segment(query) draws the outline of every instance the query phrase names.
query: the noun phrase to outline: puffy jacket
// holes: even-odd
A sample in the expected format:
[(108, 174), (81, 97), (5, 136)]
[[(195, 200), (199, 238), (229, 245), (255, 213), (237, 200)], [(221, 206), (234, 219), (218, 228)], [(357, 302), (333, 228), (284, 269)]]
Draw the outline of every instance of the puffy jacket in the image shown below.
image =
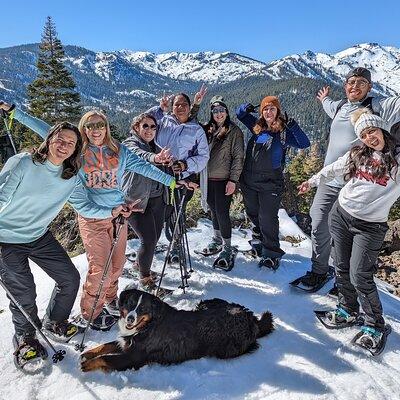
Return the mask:
[(207, 133), (209, 142), (210, 158), (207, 166), (209, 179), (224, 180), (229, 180), (235, 183), (238, 182), (243, 168), (244, 154), (244, 140), (243, 133), (237, 125), (231, 122), (226, 132), (221, 132)]

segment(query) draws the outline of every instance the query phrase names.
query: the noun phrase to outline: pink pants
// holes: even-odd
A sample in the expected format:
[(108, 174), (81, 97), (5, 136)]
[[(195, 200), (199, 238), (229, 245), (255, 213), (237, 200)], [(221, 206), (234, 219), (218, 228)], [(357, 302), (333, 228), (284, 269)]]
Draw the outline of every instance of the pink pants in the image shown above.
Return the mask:
[[(101, 280), (106, 263), (110, 253), (113, 239), (113, 228), (112, 218), (102, 219), (85, 218), (78, 215), (78, 221), (81, 235), (88, 261), (88, 270), (82, 293), (81, 302), (81, 311), (82, 315), (85, 319), (89, 319), (90, 315)], [(125, 254), (127, 238), (127, 222), (122, 227), (117, 245), (116, 243), (108, 272), (105, 278), (99, 299), (92, 318), (96, 318), (100, 313), (105, 303), (109, 303), (117, 297), (118, 285), (118, 280), (121, 275), (125, 260)]]

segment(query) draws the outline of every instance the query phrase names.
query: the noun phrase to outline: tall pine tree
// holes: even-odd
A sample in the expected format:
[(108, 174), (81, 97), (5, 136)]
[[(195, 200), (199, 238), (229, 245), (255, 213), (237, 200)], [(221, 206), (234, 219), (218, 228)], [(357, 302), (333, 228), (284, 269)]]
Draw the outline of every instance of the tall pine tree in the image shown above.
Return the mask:
[(29, 108), (31, 113), (51, 124), (66, 120), (72, 122), (77, 122), (81, 113), (80, 96), (76, 89), (75, 83), (71, 75), (64, 64), (65, 53), (61, 42), (58, 38), (54, 22), (52, 21), (51, 17), (47, 17), (40, 45), (37, 64), (38, 72), (38, 76), (28, 87)]

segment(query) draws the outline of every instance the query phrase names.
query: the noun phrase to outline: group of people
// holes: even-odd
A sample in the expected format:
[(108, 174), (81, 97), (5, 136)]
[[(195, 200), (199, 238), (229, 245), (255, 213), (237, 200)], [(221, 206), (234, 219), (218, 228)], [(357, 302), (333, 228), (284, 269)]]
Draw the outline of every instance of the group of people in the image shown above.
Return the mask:
[[(141, 289), (152, 291), (156, 286), (156, 277), (151, 268), (155, 250), (175, 192), (184, 185), (191, 192), (200, 185), (203, 206), (210, 208), (214, 234), (204, 253), (217, 255), (228, 264), (235, 250), (231, 242), (232, 230), (229, 210), (233, 194), (240, 186), (246, 212), (253, 225), (253, 246), (259, 258), (259, 266), (277, 269), (284, 252), (280, 247), (278, 211), (284, 187), (283, 171), (288, 147), (304, 149), (310, 145), (309, 139), (296, 122), (285, 114), (277, 97), (267, 95), (261, 102), (257, 116), (255, 107), (248, 103), (237, 107), (236, 116), (252, 134), (246, 144), (242, 130), (232, 121), (224, 98), (216, 95), (211, 99), (209, 122), (198, 124), (197, 114), (207, 90), (203, 86), (195, 96), (193, 105), (185, 92), (162, 98), (159, 105), (136, 117), (131, 124), (129, 137), (121, 144), (112, 137), (107, 116), (96, 109), (85, 113), (77, 126), (64, 122), (52, 126), (18, 109), (13, 109), (9, 115), (39, 134), (45, 140), (37, 149), (10, 157), (0, 172), (0, 272), (3, 283), (37, 324), (59, 340), (68, 340), (89, 323), (95, 329), (106, 330), (115, 322), (113, 317), (119, 314), (117, 298), (118, 282), (125, 260), (127, 225), (123, 226), (112, 256), (109, 272), (103, 282), (102, 276), (115, 234), (115, 217), (122, 214), (141, 241), (136, 262)], [(329, 87), (322, 88), (317, 96), (332, 121), (324, 169), (298, 187), (301, 194), (318, 185), (311, 212), (312, 222), (312, 269), (302, 278), (303, 284), (312, 287), (325, 278), (328, 270), (332, 235), (339, 296), (338, 308), (332, 312), (332, 321), (354, 321), (359, 311), (359, 301), (366, 315), (367, 334), (376, 344), (384, 328), (382, 308), (373, 278), (375, 262), (387, 228), (386, 222), (390, 207), (400, 194), (396, 181), (399, 159), (395, 142), (389, 133), (391, 125), (400, 119), (400, 97), (381, 99), (367, 97), (372, 85), (370, 72), (364, 68), (356, 68), (347, 75), (345, 85), (346, 101), (334, 101), (328, 97)], [(88, 260), (88, 269), (80, 300), (81, 314), (71, 322), (69, 316), (79, 288), (80, 276), (66, 253), (47, 228), (66, 202), (70, 203), (78, 214), (79, 227)], [(16, 349), (21, 356), (32, 357), (41, 347), (33, 328), (15, 304), (11, 303)], [(29, 257), (56, 282), (43, 322), (37, 315), (35, 286), (28, 262)], [(0, 108), (8, 112), (11, 106), (1, 101)], [(100, 285), (103, 285), (97, 304), (95, 300)]]

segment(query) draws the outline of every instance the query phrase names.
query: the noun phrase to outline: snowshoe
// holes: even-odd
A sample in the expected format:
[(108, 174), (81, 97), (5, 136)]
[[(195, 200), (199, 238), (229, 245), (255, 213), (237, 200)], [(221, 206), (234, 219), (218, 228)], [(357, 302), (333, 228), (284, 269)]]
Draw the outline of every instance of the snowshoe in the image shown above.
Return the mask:
[(120, 314), (118, 303), (118, 298), (115, 298), (114, 300), (108, 303), (105, 303), (104, 307), (107, 312), (115, 318), (119, 318)]
[(40, 342), (36, 338), (35, 334), (27, 334), (25, 335), (14, 335), (13, 338), (14, 354), (13, 352), (14, 359), (14, 363), (17, 368), (27, 373), (32, 374), (36, 373), (41, 372), (45, 364), (45, 360), (49, 357), (47, 351)]
[(209, 256), (214, 255), (222, 251), (222, 242), (218, 241), (217, 240), (213, 238), (213, 239), (206, 247), (201, 250), (194, 250), (195, 253), (201, 255), (205, 256)]
[(162, 287), (159, 288), (158, 293), (157, 292), (158, 285), (156, 283), (151, 277), (147, 277), (149, 278), (144, 278), (139, 281), (138, 289), (154, 295), (157, 293), (157, 298), (158, 296), (161, 300), (162, 299), (169, 295), (173, 293), (173, 290)]
[(305, 275), (298, 278), (289, 283), (296, 288), (304, 291), (310, 293), (314, 293), (318, 291), (328, 282), (335, 276), (333, 268), (330, 268), (327, 274), (317, 274), (312, 271), (308, 271)]
[(213, 264), (213, 268), (216, 268), (221, 269), (228, 272), (229, 271), (233, 268), (238, 251), (236, 247), (231, 247), (229, 248), (224, 248), (218, 257), (214, 262)]
[[(109, 314), (107, 310), (103, 308), (99, 315), (95, 318), (93, 320), (90, 324), (90, 328), (94, 330), (103, 331), (109, 331), (112, 327), (118, 320), (118, 317), (114, 317), (113, 315)], [(71, 320), (76, 325), (83, 330), (87, 328), (88, 322), (80, 313)]]
[[(140, 275), (139, 268), (136, 262), (136, 261), (129, 266), (123, 268), (121, 276), (128, 279), (132, 279), (136, 280), (140, 279)], [(151, 269), (150, 274), (153, 278), (157, 280), (162, 275), (158, 272), (152, 270)], [(163, 274), (166, 275), (166, 274), (167, 273)]]
[(262, 244), (260, 240), (256, 239), (253, 239), (248, 241), (249, 245), (250, 243), (251, 248), (249, 249), (244, 250), (238, 249), (238, 251), (248, 258), (255, 259), (259, 257), (261, 257), (262, 251)]
[(168, 255), (168, 260), (167, 260), (170, 265), (177, 264), (179, 264), (180, 260), (179, 250), (177, 248), (173, 248), (170, 252), (169, 257)]
[(280, 258), (264, 257), (262, 257), (259, 262), (258, 264), (259, 268), (266, 267), (271, 269), (274, 271), (275, 271), (279, 268), (280, 262)]
[(328, 296), (336, 300), (338, 299), (338, 293), (339, 295), (338, 288), (338, 287), (336, 283), (335, 283), (333, 287), (331, 288), (327, 294), (327, 296)]
[(364, 318), (357, 313), (349, 313), (341, 307), (337, 307), (335, 310), (331, 310), (325, 311), (313, 310), (318, 320), (328, 329), (341, 329), (353, 326), (361, 326), (364, 322)]
[(52, 340), (63, 343), (67, 343), (75, 336), (83, 331), (81, 327), (67, 320), (62, 322), (50, 321), (45, 317), (43, 324), (43, 330), (49, 335)]
[(380, 354), (384, 351), (388, 336), (392, 330), (390, 325), (386, 324), (383, 332), (369, 326), (363, 326), (359, 332), (355, 336), (352, 340), (351, 343), (364, 349), (368, 351), (372, 356), (376, 356)]

